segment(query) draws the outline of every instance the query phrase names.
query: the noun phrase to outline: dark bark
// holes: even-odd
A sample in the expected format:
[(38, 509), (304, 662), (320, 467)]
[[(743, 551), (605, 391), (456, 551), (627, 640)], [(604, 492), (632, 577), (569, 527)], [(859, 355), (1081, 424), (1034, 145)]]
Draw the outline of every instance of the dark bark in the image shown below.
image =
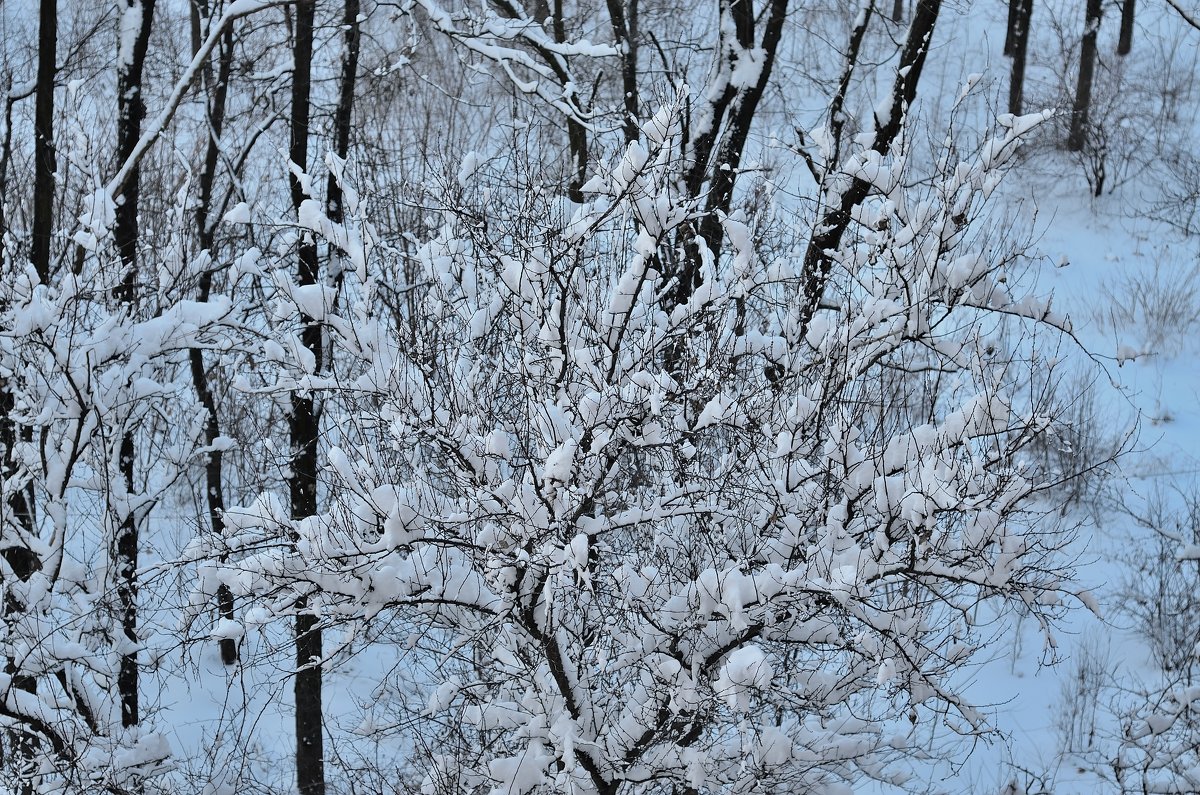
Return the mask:
[(1014, 35), (1013, 61), (1011, 67), (1010, 86), (1008, 106), (1009, 112), (1015, 115), (1020, 115), (1023, 111), (1023, 92), (1033, 0), (1015, 0), (1018, 4), (1018, 13)]
[[(0, 459), (0, 477), (7, 481), (16, 476), (17, 470), (15, 447), (19, 440), (28, 441), (30, 437), (29, 429), (18, 425), (15, 415), (15, 398), (4, 378), (0, 375), (0, 445), (3, 449)], [(35, 523), (32, 483), (27, 488), (12, 492), (0, 509), (6, 511), (5, 515), (0, 515), (0, 524), (9, 517), (13, 518), (22, 532), (32, 533)], [(15, 99), (10, 95), (5, 103), (4, 138), (0, 145), (0, 196), (8, 192), (8, 166), (11, 159), (12, 137), (12, 109)], [(7, 558), (14, 556), (19, 559), (9, 559), (10, 564), (19, 575), (24, 568), (32, 572), (31, 564), (24, 561), (25, 555), (35, 562), (36, 556), (30, 550), (11, 547), (2, 553)], [(0, 233), (0, 275), (6, 278), (4, 236)], [(7, 229), (4, 211), (5, 202), (0, 201), (0, 232)], [(38, 226), (36, 218), (34, 228)]]
[(52, 231), (55, 163), (53, 126), (57, 44), (57, 13), (56, 0), (41, 0), (39, 10), (39, 34), (34, 134), (34, 159), (35, 163), (31, 261), (42, 283), (48, 283), (50, 274), (50, 247)]
[(857, 67), (863, 41), (870, 25), (874, 10), (874, 2), (867, 2), (852, 31), (846, 57), (846, 64), (840, 77), (838, 87), (830, 104), (829, 118), (833, 150), (829, 163), (835, 164), (840, 162), (846, 117), (844, 109), (854, 72)]
[[(701, 223), (700, 232), (715, 259), (720, 257), (723, 239), (722, 217), (730, 211), (735, 183), (739, 172), (741, 159), (758, 106), (770, 77), (787, 10), (787, 0), (771, 0), (768, 15), (764, 26), (761, 44), (764, 60), (755, 84), (741, 92), (732, 105), (726, 120), (726, 132), (712, 160), (705, 214)], [(747, 26), (750, 38), (749, 47), (754, 47), (753, 17), (749, 17)], [(751, 9), (751, 0), (734, 0), (734, 4), (744, 6), (748, 13)], [(743, 24), (738, 21), (739, 32)]]
[[(296, 655), (297, 673), (294, 682), (297, 783), (300, 795), (325, 795), (322, 720), (322, 638), (317, 618), (310, 612), (307, 599), (302, 597), (296, 603)], [(318, 422), (312, 394), (297, 391), (292, 394), (290, 428), (292, 453), (289, 486), (292, 518), (298, 520), (313, 516), (317, 510), (317, 456)], [(310, 94), (315, 0), (298, 0), (295, 6), (294, 56), (289, 157), (301, 171), (306, 171), (309, 138)], [(306, 235), (299, 245), (297, 282), (300, 286), (318, 284), (318, 258), (316, 243)], [(316, 360), (316, 372), (321, 370), (321, 333), (319, 325), (310, 318), (302, 316), (301, 342)], [(299, 178), (291, 174), (291, 196), (296, 211), (307, 197)]]
[[(204, 163), (199, 179), (196, 215), (197, 230), (200, 249), (211, 251), (214, 241), (215, 225), (212, 220), (212, 200), (220, 156), (220, 146), (227, 106), (228, 88), (231, 76), (234, 44), (233, 31), (231, 26), (223, 33), (218, 56), (218, 69), (216, 77), (209, 85), (208, 122), (208, 138), (206, 146)], [(200, 275), (200, 287), (205, 301), (211, 288), (212, 274), (211, 270)]]
[[(14, 416), (15, 410), (13, 394), (6, 383), (0, 378), (0, 443), (3, 447), (3, 457), (0, 472), (0, 477), (9, 480), (17, 474), (17, 464), (15, 458), (15, 448), (20, 430)], [(34, 526), (32, 495), (29, 489), (24, 488), (14, 491), (9, 495), (5, 509), (23, 533), (32, 533)], [(22, 547), (8, 547), (2, 553), (19, 577), (22, 570), (33, 571), (36, 557), (31, 551)]]
[[(872, 184), (856, 176), (839, 194), (831, 196), (832, 204), (817, 221), (804, 258), (804, 292), (800, 312), (798, 338), (803, 340), (813, 315), (818, 309), (831, 273), (833, 263), (831, 252), (837, 249), (851, 222), (853, 209), (869, 195)], [(916, 5), (892, 90), (891, 104), (883, 118), (876, 116), (872, 150), (886, 157), (903, 126), (904, 118), (915, 96), (941, 5), (941, 0), (919, 0)]]
[[(41, 0), (39, 7), (39, 30), (34, 130), (34, 188), (30, 259), (41, 283), (49, 282), (50, 243), (52, 228), (55, 161), (53, 149), (54, 83), (56, 77), (57, 13), (55, 0)], [(11, 492), (2, 508), (7, 515), (0, 517), (0, 532), (9, 537), (16, 535), (16, 543), (1, 550), (0, 554), (19, 580), (26, 581), (42, 566), (39, 557), (25, 545), (23, 536), (32, 536), (35, 528), (33, 483)], [(30, 441), (31, 428), (20, 426), (15, 417), (15, 398), (7, 384), (0, 380), (0, 443), (3, 447), (0, 476), (7, 481), (19, 474), (14, 448), (18, 441)], [(11, 755), (11, 769), (21, 772), (20, 782), (14, 782), (15, 792), (31, 795), (35, 790), (36, 760), (40, 744), (36, 731), (18, 729), (4, 732), (6, 749)], [(19, 669), (10, 655), (5, 661), (5, 673), (12, 678), (10, 686), (34, 694), (37, 690), (37, 680)], [(11, 149), (11, 98), (6, 106), (7, 118), (3, 157), (3, 185), (7, 189), (7, 166)], [(26, 605), (9, 590), (4, 603), (5, 612), (12, 616), (25, 611)], [(2, 528), (9, 521), (13, 521), (17, 527)], [(0, 231), (6, 228), (0, 214)]]
[[(117, 163), (124, 163), (129, 159), (140, 136), (145, 109), (142, 93), (143, 72), (156, 0), (124, 0), (121, 13), (139, 13), (139, 24), (130, 49), (118, 63), (118, 128)], [(138, 268), (137, 250), (139, 239), (138, 207), (140, 182), (140, 165), (130, 172), (117, 203), (113, 235), (123, 270), (121, 282), (114, 294), (131, 312), (135, 311)], [(121, 518), (116, 539), (117, 596), (122, 615), (122, 632), (130, 643), (137, 643), (137, 604), (138, 586), (136, 576), (139, 546), (137, 518), (131, 511)], [(140, 722), (137, 653), (122, 654), (118, 682), (123, 727), (136, 725)], [(127, 494), (133, 494), (135, 449), (132, 430), (124, 430), (118, 454), (119, 473)]]
[(1135, 18), (1135, 0), (1123, 0), (1121, 10), (1121, 18), (1117, 54), (1123, 56), (1131, 53)]
[[(198, 179), (198, 202), (195, 213), (199, 250), (212, 253), (215, 226), (211, 223), (212, 198), (219, 161), (221, 138), (225, 120), (227, 96), (233, 58), (233, 32), (231, 26), (223, 34), (217, 59), (218, 65), (215, 80), (210, 67), (205, 69), (208, 94), (208, 135), (203, 166)], [(209, 385), (204, 353), (197, 347), (189, 350), (189, 369), (197, 396), (205, 411), (204, 443), (209, 447), (221, 433), (215, 400)], [(224, 533), (223, 458), (221, 451), (212, 449), (205, 457), (205, 498), (212, 532), (219, 536)], [(226, 585), (219, 585), (217, 595), (217, 606), (220, 617), (232, 620), (234, 616), (234, 601), (231, 589)], [(201, 18), (208, 15), (207, 3), (192, 0), (193, 49), (198, 51)], [(225, 665), (235, 664), (238, 660), (237, 641), (224, 637), (219, 643), (221, 658)], [(199, 276), (198, 301), (207, 302), (211, 293), (213, 272), (210, 268)]]
[(623, 130), (626, 144), (638, 140), (639, 134), (638, 46), (638, 0), (607, 0), (607, 7), (615, 45), (620, 53), (624, 115)]
[(1091, 97), (1097, 53), (1097, 42), (1102, 10), (1101, 0), (1087, 0), (1084, 32), (1081, 43), (1080, 62), (1077, 86), (1070, 124), (1067, 147), (1071, 151), (1081, 151), (1087, 139)]
[[(0, 762), (4, 761), (4, 750), (11, 754), (13, 767), (31, 776), (35, 768), (39, 742), (36, 735), (22, 729), (4, 731), (5, 748), (0, 749)], [(17, 435), (17, 424), (12, 420), (13, 402), (11, 393), (0, 382), (0, 443), (4, 446), (2, 476), (6, 479), (13, 476), (16, 469), (12, 454)], [(26, 581), (42, 566), (38, 555), (19, 542), (0, 551), (0, 555), (20, 580)], [(31, 495), (25, 488), (12, 493), (5, 506), (16, 523), (21, 534), (32, 534), (33, 520), (30, 499)], [(23, 673), (12, 656), (7, 656), (4, 671), (11, 679), (11, 686), (32, 693), (37, 691), (37, 680)], [(12, 617), (24, 611), (26, 606), (8, 589), (4, 603), (5, 612)], [(19, 785), (21, 795), (33, 795), (33, 778), (23, 777)], [(11, 528), (0, 527), (5, 536), (11, 535)], [(1, 527), (9, 518), (0, 516)]]
[[(339, 98), (334, 118), (334, 150), (336, 155), (343, 160), (348, 157), (360, 47), (359, 0), (345, 0), (343, 23), (345, 34), (345, 47), (340, 78)], [(343, 192), (331, 170), (327, 183), (327, 215), (334, 223), (342, 223), (344, 219)]]
[(892, 11), (892, 21), (895, 23), (900, 23), (903, 21), (904, 13), (904, 0), (894, 0)]
[(1007, 7), (1007, 16), (1006, 33), (1003, 50), (1004, 56), (1010, 56), (1014, 55), (1016, 49), (1017, 27), (1021, 11), (1022, 0), (1008, 0)]
[(758, 106), (771, 74), (787, 11), (788, 0), (770, 0), (763, 25), (761, 42), (756, 41), (755, 18), (752, 0), (721, 0), (722, 17), (729, 17), (735, 40), (727, 43), (723, 29), (719, 57), (730, 59), (723, 67), (732, 73), (739, 53), (748, 53), (758, 47), (763, 59), (756, 82), (749, 86), (736, 86), (728, 83), (711, 105), (711, 121), (706, 129), (690, 143), (689, 166), (684, 178), (685, 187), (690, 197), (699, 198), (707, 184), (703, 217), (695, 229), (685, 229), (680, 247), (685, 253), (673, 274), (676, 282), (667, 297), (667, 305), (673, 307), (686, 303), (700, 283), (700, 246), (693, 241), (699, 237), (715, 259), (720, 257), (723, 241), (722, 216), (729, 212), (743, 152)]
[(1178, 0), (1167, 0), (1168, 5), (1175, 11), (1184, 22), (1196, 30), (1200, 30), (1200, 18), (1183, 7)]

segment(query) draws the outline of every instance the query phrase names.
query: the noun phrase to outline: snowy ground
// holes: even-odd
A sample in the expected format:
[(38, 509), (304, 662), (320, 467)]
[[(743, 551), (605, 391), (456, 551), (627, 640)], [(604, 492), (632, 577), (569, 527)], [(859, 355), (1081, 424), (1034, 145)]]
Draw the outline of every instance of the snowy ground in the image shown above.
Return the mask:
[[(1132, 169), (1113, 191), (1094, 199), (1078, 163), (1041, 141), (1032, 145), (1026, 167), (1017, 166), (1001, 188), (998, 209), (1032, 233), (1030, 277), (1071, 317), (1081, 346), (1064, 349), (1084, 381), (1092, 381), (1097, 428), (1103, 440), (1116, 441), (1133, 428), (1137, 430), (1102, 501), (1087, 499), (1074, 510), (1081, 527), (1077, 548), (1080, 583), (1095, 592), (1102, 605), (1103, 620), (1078, 605), (1056, 632), (1058, 665), (1044, 666), (1047, 657), (1038, 628), (1026, 622), (982, 665), (966, 673), (976, 702), (991, 704), (994, 725), (1010, 738), (1010, 745), (969, 745), (922, 781), (929, 792), (1000, 792), (1013, 780), (1028, 791), (1072, 795), (1114, 790), (1090, 772), (1087, 761), (1063, 754), (1064, 730), (1081, 663), (1100, 658), (1116, 679), (1131, 676), (1152, 680), (1156, 674), (1144, 640), (1120, 609), (1120, 585), (1130, 574), (1118, 559), (1129, 546), (1148, 543), (1151, 533), (1111, 507), (1116, 499), (1136, 508), (1157, 494), (1170, 494), (1200, 478), (1200, 348), (1195, 332), (1200, 322), (1199, 242), (1148, 216), (1161, 196), (1155, 172)], [(959, 75), (985, 71), (998, 105), (1007, 86), (1007, 61), (1000, 53), (1003, 36), (1002, 4), (996, 3), (988, 22), (987, 12), (952, 14), (944, 19), (931, 62), (947, 87)], [(1182, 31), (1168, 9), (1139, 4), (1138, 46), (1154, 40), (1172, 41), (1195, 63), (1197, 33)], [(1099, 703), (1081, 722), (1094, 721), (1097, 735), (1118, 730)], [(1031, 95), (1049, 92), (1049, 73), (1031, 64)], [(1117, 20), (1106, 16), (1100, 47), (1111, 47)], [(1145, 311), (1155, 302), (1172, 303), (1160, 315)], [(1194, 107), (1180, 110), (1184, 132)], [(1111, 48), (1101, 58), (1112, 62)]]

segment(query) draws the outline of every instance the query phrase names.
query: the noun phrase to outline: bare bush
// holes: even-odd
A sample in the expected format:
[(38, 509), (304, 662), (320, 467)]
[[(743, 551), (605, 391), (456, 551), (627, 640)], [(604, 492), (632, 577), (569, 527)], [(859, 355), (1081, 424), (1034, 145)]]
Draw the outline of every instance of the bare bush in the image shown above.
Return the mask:
[(1165, 355), (1172, 355), (1180, 352), (1200, 322), (1200, 264), (1183, 265), (1177, 262), (1157, 259), (1148, 267), (1129, 268), (1115, 278), (1104, 282), (1101, 287), (1102, 306), (1094, 310), (1094, 318), (1101, 329), (1118, 336), (1134, 335), (1144, 351)]
[(1200, 562), (1180, 559), (1180, 551), (1186, 545), (1200, 543), (1200, 486), (1193, 483), (1155, 489), (1140, 506), (1123, 505), (1122, 510), (1140, 527), (1150, 532), (1147, 538), (1121, 546), (1120, 561), (1125, 564), (1118, 608), (1148, 645), (1154, 662), (1163, 672), (1179, 676), (1189, 685), (1200, 671), (1200, 661), (1197, 657), (1197, 641), (1200, 637)]
[(1105, 418), (1105, 408), (1098, 403), (1097, 391), (1094, 377), (1078, 374), (1059, 387), (1056, 397), (1058, 402), (1049, 431), (1033, 448), (1035, 464), (1048, 481), (1055, 484), (1055, 493), (1063, 512), (1072, 507), (1096, 508), (1102, 500), (1104, 489), (1114, 471), (1117, 458), (1128, 449), (1133, 439), (1132, 430), (1113, 431), (1111, 419)]
[(1074, 664), (1072, 673), (1061, 681), (1058, 708), (1056, 713), (1055, 724), (1061, 738), (1063, 752), (1072, 754), (1085, 752), (1095, 745), (1097, 738), (1097, 718), (1100, 694), (1106, 683), (1112, 667), (1110, 646), (1107, 638), (1092, 634), (1080, 642), (1074, 655)]

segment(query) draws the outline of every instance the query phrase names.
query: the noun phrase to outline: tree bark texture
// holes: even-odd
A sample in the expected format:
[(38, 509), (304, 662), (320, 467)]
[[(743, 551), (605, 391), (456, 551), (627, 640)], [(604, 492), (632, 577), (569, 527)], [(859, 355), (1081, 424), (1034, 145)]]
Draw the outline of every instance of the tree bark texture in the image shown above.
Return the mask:
[(1135, 6), (1136, 0), (1123, 0), (1121, 10), (1121, 18), (1117, 54), (1123, 56), (1131, 52), (1135, 18)]
[(57, 0), (41, 0), (39, 8), (39, 30), (34, 135), (34, 190), (31, 261), (41, 282), (47, 284), (50, 274), (50, 248), (53, 219), (54, 176), (56, 169), (53, 133), (57, 46)]
[[(294, 683), (297, 785), (301, 795), (325, 795), (322, 716), (322, 636), (317, 617), (311, 613), (307, 598), (301, 597), (296, 604), (295, 648), (297, 672)], [(289, 486), (292, 519), (299, 520), (314, 516), (317, 510), (317, 447), (319, 423), (311, 393), (295, 391), (291, 400), (290, 432), (292, 453)], [(289, 157), (301, 171), (307, 171), (309, 132), (311, 74), (314, 28), (315, 0), (297, 0), (294, 11), (295, 31)], [(318, 284), (318, 254), (315, 242), (307, 236), (299, 241), (297, 283), (303, 286)], [(310, 318), (302, 316), (301, 342), (316, 360), (315, 371), (321, 371), (321, 333), (319, 325)], [(293, 207), (298, 211), (307, 196), (300, 181), (293, 172), (290, 183)]]
[(1102, 10), (1101, 0), (1087, 0), (1084, 32), (1081, 43), (1080, 62), (1076, 92), (1071, 116), (1067, 147), (1071, 151), (1077, 152), (1082, 150), (1087, 139), (1091, 99), (1097, 53), (1097, 42)]
[[(219, 163), (220, 143), (224, 127), (227, 97), (233, 58), (233, 30), (231, 25), (223, 34), (217, 59), (218, 63), (215, 79), (210, 67), (204, 71), (208, 103), (207, 109), (208, 135), (203, 166), (198, 181), (198, 200), (195, 216), (199, 250), (213, 253), (215, 226), (211, 222), (213, 192)], [(188, 350), (190, 372), (197, 397), (205, 411), (204, 437), (206, 446), (211, 448), (220, 431), (216, 402), (209, 384), (204, 354), (198, 347)], [(212, 532), (219, 537), (224, 531), (223, 453), (215, 449), (207, 453), (205, 459), (205, 499)], [(231, 620), (234, 616), (234, 600), (230, 587), (222, 583), (217, 590), (217, 606), (220, 617)], [(199, 50), (200, 20), (209, 15), (208, 3), (201, 0), (192, 0), (193, 50)], [(218, 643), (223, 664), (232, 665), (238, 661), (237, 640), (223, 637)], [(211, 267), (200, 274), (198, 281), (198, 301), (207, 302), (211, 293), (213, 272)]]
[[(348, 157), (353, 115), (353, 110), (360, 49), (360, 0), (345, 0), (343, 27), (345, 33), (345, 42), (339, 86), (339, 98), (334, 118), (334, 153), (343, 160)], [(332, 170), (327, 180), (326, 201), (327, 206), (326, 215), (335, 223), (344, 223), (343, 192)]]
[[(694, 198), (705, 197), (704, 211), (694, 231), (689, 229), (678, 247), (684, 254), (674, 269), (675, 285), (666, 298), (670, 307), (685, 304), (700, 284), (701, 242), (716, 260), (720, 257), (724, 234), (721, 218), (729, 211), (744, 149), (758, 106), (771, 74), (787, 11), (788, 0), (770, 0), (764, 12), (761, 41), (756, 40), (756, 18), (752, 0), (721, 0), (721, 39), (716, 57), (725, 60), (718, 68), (732, 73), (738, 65), (737, 59), (758, 48), (762, 60), (755, 83), (748, 85), (736, 85), (729, 80), (719, 95), (710, 102), (707, 126), (692, 140), (687, 142), (690, 165), (685, 173), (684, 182), (688, 195)], [(726, 39), (731, 32), (734, 40)]]
[(1014, 55), (1016, 47), (1017, 29), (1017, 25), (1020, 14), (1022, 0), (1008, 0), (1007, 7), (1007, 12), (1006, 33), (1003, 50), (1004, 56), (1010, 56)]
[(639, 132), (638, 47), (638, 0), (607, 0), (607, 6), (614, 42), (620, 53), (624, 115), (623, 126), (624, 136), (626, 144), (638, 140)]
[(1014, 34), (1014, 46), (1012, 54), (1013, 59), (1011, 67), (1008, 108), (1009, 113), (1019, 115), (1023, 113), (1023, 92), (1033, 0), (1015, 0), (1018, 4), (1018, 13)]
[[(118, 70), (118, 164), (129, 159), (140, 137), (145, 108), (142, 92), (142, 80), (155, 4), (154, 0), (123, 0), (122, 15), (129, 15), (137, 26), (132, 41), (119, 41)], [(137, 299), (139, 223), (138, 212), (140, 165), (133, 169), (125, 183), (115, 211), (114, 238), (123, 270), (121, 282), (116, 292), (117, 298), (133, 313)], [(129, 644), (137, 644), (137, 568), (139, 547), (137, 517), (126, 507), (119, 521), (116, 542), (117, 594), (122, 616), (122, 630)], [(118, 682), (123, 727), (140, 723), (137, 653), (133, 651), (122, 654)], [(123, 431), (118, 454), (119, 473), (127, 496), (134, 491), (135, 446), (132, 430)]]

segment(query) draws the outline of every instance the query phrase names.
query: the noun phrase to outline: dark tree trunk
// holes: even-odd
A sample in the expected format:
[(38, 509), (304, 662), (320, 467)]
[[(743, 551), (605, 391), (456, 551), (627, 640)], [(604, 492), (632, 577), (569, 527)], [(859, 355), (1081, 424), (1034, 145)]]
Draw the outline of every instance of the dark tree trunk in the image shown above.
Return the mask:
[(1117, 54), (1123, 56), (1131, 52), (1135, 18), (1135, 0), (1122, 0), (1121, 17)]
[[(223, 34), (219, 49), (217, 74), (214, 80), (210, 68), (205, 69), (206, 88), (208, 93), (208, 136), (203, 167), (199, 177), (198, 203), (195, 216), (199, 249), (212, 253), (215, 227), (211, 222), (213, 190), (217, 173), (233, 54), (233, 30), (230, 26)], [(220, 433), (216, 404), (209, 383), (203, 350), (193, 348), (188, 351), (191, 377), (199, 400), (205, 411), (205, 444), (211, 447)], [(223, 458), (221, 451), (213, 450), (207, 454), (205, 462), (205, 496), (212, 532), (219, 536), (224, 533)], [(201, 18), (208, 16), (208, 5), (202, 0), (192, 0), (193, 51), (199, 48)], [(226, 585), (219, 585), (217, 595), (218, 614), (225, 619), (234, 618), (234, 602), (231, 589)], [(223, 664), (232, 665), (238, 661), (237, 641), (224, 637), (219, 643)], [(207, 302), (211, 293), (213, 272), (210, 268), (199, 276), (198, 301)]]
[(895, 23), (902, 23), (904, 16), (904, 0), (894, 0), (892, 11), (892, 21)]
[[(53, 151), (53, 113), (56, 48), (56, 0), (41, 0), (40, 8), (34, 139), (35, 165), (31, 260), (40, 280), (45, 284), (49, 278), (50, 242), (52, 223), (55, 162)], [(0, 475), (7, 480), (16, 474), (15, 444), (32, 439), (29, 428), (18, 427), (14, 417), (15, 399), (0, 377), (0, 443), (3, 447)], [(24, 532), (32, 533), (35, 525), (34, 496), (31, 485), (13, 493), (8, 498), (6, 508)], [(7, 170), (11, 155), (12, 126), (11, 111), (15, 97), (9, 97), (5, 105), (3, 150), (0, 154), (0, 193), (8, 191)], [(23, 570), (32, 572), (37, 556), (27, 549), (12, 547), (4, 551), (4, 556), (28, 556), (28, 560), (9, 560), (19, 577)], [(0, 233), (7, 228), (2, 206), (0, 206)], [(4, 264), (4, 245), (0, 240), (0, 270)]]
[(1017, 26), (1021, 11), (1022, 0), (1008, 0), (1007, 9), (1007, 15), (1006, 34), (1004, 44), (1003, 53), (1006, 57), (1014, 55), (1016, 47), (1017, 30)]
[(57, 0), (41, 0), (39, 12), (39, 34), (34, 134), (35, 166), (31, 261), (42, 283), (48, 283), (50, 274), (50, 247), (52, 231), (55, 163), (53, 126), (54, 114), (54, 93), (56, 74), (57, 30)]
[(865, 5), (852, 30), (846, 56), (846, 64), (840, 77), (838, 87), (830, 104), (829, 113), (829, 121), (833, 151), (829, 164), (835, 165), (840, 162), (846, 116), (844, 109), (854, 72), (859, 61), (862, 45), (874, 14), (874, 3), (869, 1)]
[(1012, 54), (1013, 59), (1011, 67), (1010, 88), (1008, 106), (1009, 114), (1020, 115), (1023, 111), (1023, 92), (1033, 0), (1017, 0), (1019, 7), (1014, 34), (1014, 48)]
[[(343, 160), (348, 157), (360, 47), (360, 25), (359, 20), (360, 0), (345, 0), (343, 23), (345, 34), (345, 48), (340, 79), (339, 98), (334, 120), (334, 150), (336, 155)], [(343, 192), (331, 170), (327, 183), (327, 215), (334, 223), (342, 223), (344, 219)]]
[[(669, 307), (685, 304), (700, 284), (701, 254), (695, 239), (699, 237), (715, 259), (720, 257), (724, 237), (720, 218), (730, 210), (741, 158), (759, 103), (771, 74), (787, 11), (788, 0), (770, 0), (763, 23), (761, 43), (756, 40), (753, 0), (721, 0), (722, 15), (730, 20), (735, 41), (727, 43), (723, 30), (719, 58), (736, 58), (738, 54), (760, 48), (763, 60), (755, 84), (748, 86), (727, 85), (719, 96), (712, 101), (712, 120), (706, 131), (689, 144), (689, 167), (685, 174), (685, 186), (689, 195), (697, 198), (704, 195), (704, 186), (708, 187), (704, 213), (695, 230), (685, 229), (680, 247), (685, 253), (674, 275), (676, 282), (666, 301)], [(737, 65), (731, 62), (722, 67), (731, 70)]]
[[(724, 232), (720, 219), (729, 212), (741, 159), (758, 106), (770, 77), (787, 10), (788, 0), (770, 0), (769, 13), (764, 25), (761, 44), (763, 62), (756, 84), (743, 90), (730, 107), (731, 113), (726, 116), (727, 129), (712, 161), (706, 211), (699, 230), (715, 260), (720, 257)], [(748, 49), (754, 47), (754, 22), (751, 16), (745, 24), (749, 37)], [(752, 10), (751, 0), (734, 1), (731, 5), (744, 7), (748, 15)], [(740, 31), (744, 25), (740, 20), (737, 24)]]
[[(570, 116), (567, 121), (568, 144), (570, 155), (572, 172), (568, 180), (567, 193), (571, 202), (582, 203), (584, 199), (582, 188), (587, 179), (588, 157), (588, 138), (587, 129), (582, 122)], [(551, 17), (552, 21), (552, 34), (556, 43), (564, 43), (566, 36), (562, 0), (554, 0)], [(559, 73), (560, 80), (565, 88), (567, 77), (565, 58), (560, 69), (558, 57), (546, 52), (543, 56), (548, 64)], [(567, 100), (580, 110), (584, 110), (577, 90), (575, 96)]]
[[(23, 772), (18, 791), (22, 795), (34, 795), (34, 776), (39, 741), (24, 728), (5, 732), (4, 741), (6, 748), (0, 748), (0, 762), (5, 762), (5, 750), (11, 755), (12, 767)], [(17, 425), (11, 415), (14, 410), (12, 394), (0, 382), (0, 442), (3, 446), (3, 464), (1, 474), (6, 480), (17, 472), (13, 454), (13, 446), (17, 439)], [(42, 565), (36, 554), (22, 543), (18, 536), (17, 543), (0, 551), (0, 555), (20, 580), (27, 581)], [(6, 507), (22, 534), (32, 534), (34, 527), (32, 512), (31, 493), (24, 488), (10, 494)], [(20, 670), (13, 656), (7, 655), (3, 671), (11, 678), (11, 686), (35, 694), (38, 681)], [(11, 616), (24, 612), (27, 606), (8, 589), (3, 605), (5, 612)], [(0, 516), (0, 531), (9, 536), (11, 530), (1, 526), (9, 520), (9, 516)]]
[(1097, 42), (1102, 10), (1101, 0), (1087, 0), (1085, 20), (1085, 28), (1081, 44), (1080, 62), (1077, 87), (1071, 118), (1067, 146), (1070, 151), (1081, 151), (1086, 141), (1091, 101), (1091, 97), (1097, 51)]
[[(294, 684), (297, 782), (300, 795), (325, 795), (322, 720), (322, 637), (317, 618), (310, 610), (308, 600), (303, 597), (296, 602), (296, 656), (297, 672)], [(290, 425), (292, 454), (289, 487), (292, 517), (297, 520), (315, 516), (317, 509), (317, 456), (318, 422), (312, 394), (297, 391), (292, 394)], [(306, 172), (309, 137), (310, 93), (315, 0), (298, 0), (295, 6), (294, 64), (290, 132), (290, 159), (300, 169)], [(313, 285), (318, 283), (318, 260), (316, 243), (304, 236), (299, 245), (297, 284)], [(321, 370), (321, 334), (319, 325), (310, 318), (302, 316), (301, 342), (314, 357), (316, 372)], [(291, 198), (296, 211), (307, 197), (299, 178), (291, 174)]]
[[(865, 180), (855, 177), (842, 192), (835, 204), (820, 217), (807, 247), (803, 265), (804, 283), (797, 338), (803, 339), (813, 316), (820, 304), (833, 264), (828, 252), (837, 249), (852, 220), (853, 209), (870, 194), (871, 184)], [(887, 155), (902, 128), (904, 118), (916, 95), (917, 88), (941, 6), (941, 0), (917, 0), (892, 91), (891, 104), (882, 118), (877, 115), (872, 149), (881, 155)]]
[[(143, 71), (156, 0), (124, 0), (121, 14), (137, 14), (138, 28), (130, 47), (120, 47), (118, 69), (118, 164), (129, 159), (140, 136), (145, 110), (142, 88)], [(115, 212), (114, 237), (123, 270), (122, 279), (115, 295), (131, 312), (135, 311), (138, 268), (137, 250), (139, 235), (138, 211), (140, 171), (140, 166), (133, 169), (125, 183)], [(132, 511), (120, 519), (116, 541), (117, 594), (122, 616), (122, 630), (129, 643), (137, 643), (137, 604), (138, 586), (136, 576), (139, 546), (137, 518)], [(137, 653), (122, 654), (118, 682), (123, 727), (133, 726), (140, 722)], [(127, 493), (133, 494), (135, 449), (132, 431), (126, 430), (121, 439), (119, 451), (119, 470)]]
[(638, 0), (607, 0), (607, 7), (615, 44), (620, 53), (624, 112), (623, 129), (626, 144), (636, 141), (639, 135), (638, 46)]
[[(54, 83), (56, 76), (57, 12), (55, 0), (41, 0), (39, 7), (39, 31), (34, 130), (34, 193), (30, 259), (41, 283), (49, 282), (50, 242), (52, 230), (55, 160), (53, 150)], [(26, 581), (41, 567), (41, 561), (20, 536), (32, 536), (35, 530), (34, 496), (31, 484), (12, 492), (0, 507), (0, 533), (11, 537), (12, 529), (1, 526), (12, 520), (19, 534), (0, 554), (19, 580)], [(15, 399), (7, 384), (0, 380), (0, 444), (3, 448), (0, 464), (0, 475), (5, 481), (15, 477), (18, 471), (14, 448), (18, 441), (28, 442), (32, 439), (31, 430), (18, 424), (15, 417)], [(34, 794), (39, 742), (37, 736), (24, 729), (6, 732), (0, 762), (5, 751), (12, 755), (9, 769), (20, 772), (20, 781), (14, 783), (14, 791), (26, 795)], [(14, 657), (6, 656), (4, 668), (13, 688), (36, 694), (37, 680), (18, 669)], [(3, 160), (3, 173), (0, 177), (0, 189), (7, 189), (7, 166), (11, 150), (11, 112), (12, 98), (7, 103)], [(4, 611), (11, 616), (25, 611), (26, 605), (8, 589), (4, 603)], [(0, 231), (5, 229), (3, 216), (0, 212)]]

